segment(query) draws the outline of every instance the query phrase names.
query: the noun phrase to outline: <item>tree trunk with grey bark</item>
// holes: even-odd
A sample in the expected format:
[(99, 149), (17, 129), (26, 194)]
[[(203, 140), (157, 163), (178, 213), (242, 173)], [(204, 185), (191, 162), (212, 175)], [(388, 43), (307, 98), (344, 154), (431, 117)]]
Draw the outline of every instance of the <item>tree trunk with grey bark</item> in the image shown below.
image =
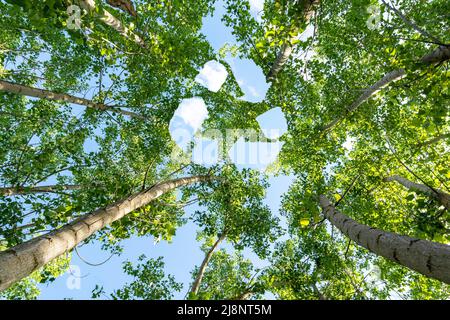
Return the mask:
[(118, 8), (123, 11), (127, 13), (133, 17), (137, 17), (137, 13), (131, 0), (107, 0), (107, 3), (112, 6)]
[(427, 185), (415, 183), (403, 177), (398, 175), (393, 175), (395, 176), (388, 177), (383, 180), (386, 182), (392, 182), (394, 181), (399, 183), (408, 189), (412, 191), (422, 193), (436, 200), (447, 209), (450, 210), (450, 194), (447, 193), (439, 189), (431, 188)]
[[(380, 80), (372, 86), (364, 90), (362, 94), (349, 106), (347, 108), (344, 115), (337, 118), (323, 128), (324, 131), (327, 131), (331, 129), (343, 119), (347, 114), (351, 113), (377, 93), (382, 89), (394, 82), (403, 79), (407, 74), (404, 69), (399, 69), (388, 73)], [(440, 46), (432, 52), (422, 57), (419, 62), (420, 65), (428, 66), (433, 65), (444, 62), (450, 59), (450, 48), (447, 46)]]
[(43, 193), (56, 193), (66, 191), (81, 190), (83, 186), (77, 185), (53, 185), (51, 186), (47, 186), (25, 187), (10, 187), (0, 188), (0, 195), (5, 196), (12, 196), (28, 194)]
[(191, 288), (190, 293), (195, 294), (197, 294), (199, 290), (202, 280), (208, 264), (211, 259), (213, 254), (219, 245), (225, 238), (226, 237), (225, 233), (220, 236), (206, 254), (204, 260), (203, 260), (196, 277), (193, 283)]
[(372, 86), (364, 90), (362, 94), (349, 106), (345, 112), (344, 116), (338, 118), (334, 120), (323, 128), (325, 131), (329, 130), (341, 121), (347, 114), (351, 113), (357, 109), (361, 105), (385, 87), (394, 82), (400, 80), (406, 76), (406, 72), (404, 69), (400, 69), (391, 72), (387, 74), (379, 81)]
[(61, 228), (18, 245), (1, 252), (0, 253), (0, 291), (5, 290), (14, 283), (20, 280), (64, 253), (69, 251), (93, 234), (108, 225), (123, 218), (126, 215), (146, 205), (166, 193), (180, 187), (213, 179), (211, 176), (194, 176), (192, 177), (182, 178), (159, 183), (147, 190), (136, 194), (128, 198), (115, 203), (107, 207), (87, 214), (66, 225)]
[[(107, 11), (103, 9), (99, 15), (99, 19), (105, 24), (114, 29), (119, 33), (125, 37), (131, 40), (143, 48), (146, 48), (146, 44), (144, 40), (138, 35), (132, 31), (126, 26), (122, 23), (120, 19), (117, 18)], [(96, 9), (95, 0), (79, 0), (80, 5), (89, 12), (95, 12)]]
[(388, 232), (377, 229), (361, 224), (339, 212), (324, 195), (320, 195), (320, 203), (325, 217), (331, 224), (339, 229), (346, 236), (359, 245), (376, 254), (422, 274), (428, 277), (450, 284), (450, 246), (425, 240), (417, 239)]
[(450, 45), (447, 45), (443, 46), (439, 46), (437, 49), (423, 57), (422, 58), (420, 62), (423, 64), (428, 65), (438, 64), (446, 61), (450, 59)]
[[(291, 38), (288, 43), (283, 45), (280, 51), (267, 76), (267, 81), (274, 81), (277, 77), (292, 54), (293, 50), (293, 46), (289, 43), (296, 38)], [(311, 19), (314, 14), (316, 8), (319, 4), (321, 0), (304, 0), (304, 19), (307, 26)]]
[(102, 103), (97, 103), (87, 99), (83, 98), (76, 97), (68, 94), (60, 93), (56, 93), (51, 91), (18, 84), (3, 80), (0, 80), (0, 91), (31, 97), (43, 99), (53, 101), (59, 101), (71, 103), (88, 107), (94, 109), (104, 111), (109, 111), (115, 113), (140, 119), (144, 119), (144, 117), (138, 114), (111, 106), (106, 105)]

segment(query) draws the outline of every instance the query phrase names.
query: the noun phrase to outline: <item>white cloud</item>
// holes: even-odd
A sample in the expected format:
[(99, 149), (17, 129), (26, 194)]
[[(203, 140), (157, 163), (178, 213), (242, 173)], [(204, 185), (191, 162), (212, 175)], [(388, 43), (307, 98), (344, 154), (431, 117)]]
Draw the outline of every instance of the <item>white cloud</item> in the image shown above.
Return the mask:
[(174, 114), (174, 118), (179, 117), (184, 120), (185, 123), (193, 129), (193, 132), (196, 132), (202, 125), (204, 121), (208, 116), (208, 111), (205, 103), (203, 99), (198, 97), (187, 99), (182, 100), (178, 108)]
[(182, 100), (178, 108), (175, 112), (169, 124), (169, 130), (173, 141), (183, 150), (187, 150), (194, 135), (201, 127), (204, 121), (208, 116), (208, 111), (204, 102), (203, 99), (195, 97), (196, 98), (186, 99)]
[(216, 61), (212, 60), (212, 61), (207, 62), (195, 79), (195, 81), (205, 87), (209, 90), (213, 92), (218, 92), (228, 77), (228, 73), (226, 69), (223, 65)]

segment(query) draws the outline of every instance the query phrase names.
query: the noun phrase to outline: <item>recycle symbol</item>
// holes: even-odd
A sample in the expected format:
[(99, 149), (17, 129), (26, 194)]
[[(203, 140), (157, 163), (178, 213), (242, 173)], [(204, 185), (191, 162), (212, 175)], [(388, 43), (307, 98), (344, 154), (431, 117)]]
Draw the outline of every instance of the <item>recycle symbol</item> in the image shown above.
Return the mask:
[[(231, 137), (222, 137), (220, 131), (212, 129), (202, 133), (202, 124), (208, 117), (208, 108), (202, 97), (193, 97), (182, 100), (169, 123), (169, 130), (172, 139), (178, 147), (172, 155), (172, 160), (178, 161), (181, 157), (186, 161), (190, 156), (193, 163), (207, 167), (215, 165), (224, 160), (234, 163), (240, 169), (256, 169), (263, 170), (276, 161), (284, 143), (277, 140), (287, 132), (287, 121), (280, 107), (274, 108), (260, 115), (256, 119), (262, 132), (257, 132), (253, 129), (247, 130), (229, 128), (226, 132), (230, 132)], [(229, 73), (222, 64), (213, 60), (206, 63), (195, 79), (197, 83), (214, 93), (218, 92), (226, 81)], [(261, 133), (269, 142), (248, 142), (249, 135), (260, 137)], [(227, 138), (232, 139), (231, 146), (222, 144)], [(221, 148), (226, 148), (226, 155), (222, 155)], [(253, 102), (243, 97), (244, 101)], [(197, 133), (201, 133), (200, 138)]]

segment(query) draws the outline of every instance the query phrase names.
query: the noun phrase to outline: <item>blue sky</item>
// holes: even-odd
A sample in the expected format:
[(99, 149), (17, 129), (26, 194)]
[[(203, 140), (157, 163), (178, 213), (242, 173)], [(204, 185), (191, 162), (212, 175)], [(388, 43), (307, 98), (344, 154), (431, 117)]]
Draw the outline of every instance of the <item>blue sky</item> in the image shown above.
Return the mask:
[[(71, 275), (67, 273), (48, 285), (41, 286), (42, 293), (39, 299), (61, 299), (65, 298), (82, 299), (89, 299), (96, 284), (102, 285), (107, 293), (120, 288), (131, 279), (122, 272), (122, 261), (129, 260), (135, 263), (141, 254), (155, 258), (163, 255), (166, 266), (166, 272), (175, 276), (177, 281), (184, 283), (184, 290), (174, 298), (183, 299), (188, 289), (191, 278), (190, 273), (194, 266), (200, 264), (204, 256), (196, 239), (196, 226), (190, 223), (178, 229), (172, 243), (162, 242), (155, 244), (153, 237), (134, 237), (123, 242), (124, 252), (121, 256), (114, 256), (106, 263), (95, 268), (86, 264), (74, 253), (71, 264), (79, 267), (81, 273), (80, 284), (80, 289), (70, 290), (67, 285), (67, 279)], [(262, 101), (268, 88), (261, 70), (252, 61), (230, 57), (226, 58), (246, 95), (244, 99), (255, 102)], [(231, 30), (225, 27), (219, 19), (224, 12), (220, 0), (216, 6), (216, 11), (214, 17), (209, 17), (204, 20), (203, 32), (207, 37), (216, 52), (226, 43), (234, 44), (235, 40), (231, 34)], [(282, 194), (286, 192), (293, 181), (292, 177), (281, 176), (269, 178), (271, 185), (267, 192), (265, 201), (274, 213), (278, 213)], [(92, 263), (99, 263), (109, 258), (110, 254), (101, 250), (100, 245), (95, 244), (83, 245), (78, 250), (82, 257)], [(284, 126), (282, 117), (273, 113), (260, 120), (261, 129), (281, 128)], [(246, 256), (252, 259), (257, 266), (264, 267), (267, 263), (258, 259), (255, 255), (250, 252), (246, 251)], [(262, 9), (260, 0), (252, 0), (252, 13), (256, 14)], [(186, 208), (186, 216), (190, 215), (199, 208), (195, 205)], [(86, 149), (95, 150), (95, 145), (92, 141), (86, 144)], [(221, 246), (230, 247), (226, 243)]]

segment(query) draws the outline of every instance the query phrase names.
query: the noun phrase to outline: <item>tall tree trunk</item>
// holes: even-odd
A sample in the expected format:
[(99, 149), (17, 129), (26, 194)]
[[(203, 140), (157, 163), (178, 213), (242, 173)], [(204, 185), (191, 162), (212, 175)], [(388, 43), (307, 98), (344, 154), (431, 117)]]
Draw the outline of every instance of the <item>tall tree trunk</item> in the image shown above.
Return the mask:
[(348, 106), (344, 116), (337, 118), (327, 125), (324, 129), (326, 131), (334, 127), (336, 124), (340, 122), (345, 115), (353, 112), (362, 104), (377, 93), (382, 89), (392, 83), (392, 82), (400, 80), (406, 76), (406, 71), (403, 69), (398, 69), (387, 74), (379, 81), (372, 86), (364, 90), (360, 97), (359, 97), (349, 106)]
[(211, 259), (213, 254), (219, 245), (225, 238), (226, 237), (225, 233), (223, 233), (209, 250), (206, 254), (204, 259), (200, 267), (197, 275), (191, 288), (190, 293), (197, 294), (199, 289), (205, 272), (208, 264)]
[(107, 0), (107, 3), (112, 6), (120, 9), (125, 12), (134, 17), (137, 17), (137, 13), (131, 0)]
[[(102, 10), (99, 17), (102, 22), (107, 25), (114, 29), (118, 32), (125, 37), (130, 39), (140, 46), (146, 49), (146, 44), (144, 40), (140, 36), (133, 32), (121, 22), (121, 20), (117, 18), (110, 13), (106, 10)], [(95, 12), (96, 9), (95, 0), (79, 0), (80, 5), (88, 11), (91, 12)]]
[(450, 59), (450, 45), (446, 45), (444, 46), (439, 46), (437, 49), (423, 57), (422, 58), (420, 62), (423, 64), (428, 65), (438, 64)]
[(274, 81), (277, 77), (290, 57), (292, 53), (294, 47), (290, 44), (284, 44), (279, 52), (275, 61), (272, 66), (272, 67), (267, 76), (267, 81)]
[[(293, 46), (289, 43), (283, 45), (267, 76), (267, 81), (274, 81), (277, 77), (290, 57), (293, 51)], [(314, 14), (316, 7), (320, 2), (320, 0), (302, 0), (304, 7), (304, 20), (307, 26), (310, 22), (310, 21)], [(290, 42), (296, 38), (292, 38), (288, 40)]]
[(79, 185), (53, 185), (52, 186), (48, 186), (26, 187), (10, 187), (0, 188), (0, 195), (5, 196), (12, 196), (28, 194), (41, 193), (57, 193), (61, 191), (68, 190), (79, 190), (83, 187)]
[(425, 240), (416, 239), (376, 229), (359, 223), (339, 212), (324, 195), (320, 195), (320, 203), (325, 217), (332, 225), (336, 227), (345, 235), (359, 245), (378, 255), (383, 257), (424, 275), (441, 281), (450, 284), (450, 246)]
[(180, 187), (213, 179), (211, 176), (194, 176), (192, 177), (182, 178), (159, 183), (147, 190), (136, 194), (128, 198), (106, 207), (87, 214), (64, 226), (47, 234), (38, 237), (6, 250), (0, 253), (0, 291), (7, 289), (9, 286), (27, 276), (31, 273), (59, 256), (72, 249), (87, 238), (103, 228), (139, 208), (146, 205), (157, 198), (170, 191)]
[[(344, 115), (337, 118), (323, 128), (324, 131), (327, 131), (331, 129), (337, 124), (348, 114), (354, 111), (365, 102), (385, 87), (396, 81), (400, 80), (407, 75), (406, 71), (403, 69), (399, 69), (388, 73), (380, 80), (372, 86), (364, 90), (362, 94), (348, 107)], [(420, 59), (419, 64), (426, 66), (432, 65), (444, 62), (450, 59), (450, 50), (449, 46), (440, 46), (432, 52), (424, 56)]]
[(397, 175), (393, 175), (384, 179), (385, 182), (392, 182), (394, 181), (399, 183), (408, 189), (417, 192), (425, 194), (432, 198), (436, 200), (448, 210), (450, 210), (450, 194), (447, 193), (439, 189), (431, 188), (423, 184), (415, 183), (401, 176)]
[(91, 108), (98, 110), (105, 111), (109, 111), (120, 114), (140, 119), (144, 119), (144, 117), (136, 113), (124, 110), (111, 106), (106, 105), (101, 103), (97, 103), (87, 99), (83, 98), (76, 97), (68, 94), (60, 93), (56, 93), (51, 91), (18, 84), (3, 80), (0, 80), (0, 91), (3, 91), (16, 94), (21, 95), (54, 101), (62, 101), (85, 106)]

